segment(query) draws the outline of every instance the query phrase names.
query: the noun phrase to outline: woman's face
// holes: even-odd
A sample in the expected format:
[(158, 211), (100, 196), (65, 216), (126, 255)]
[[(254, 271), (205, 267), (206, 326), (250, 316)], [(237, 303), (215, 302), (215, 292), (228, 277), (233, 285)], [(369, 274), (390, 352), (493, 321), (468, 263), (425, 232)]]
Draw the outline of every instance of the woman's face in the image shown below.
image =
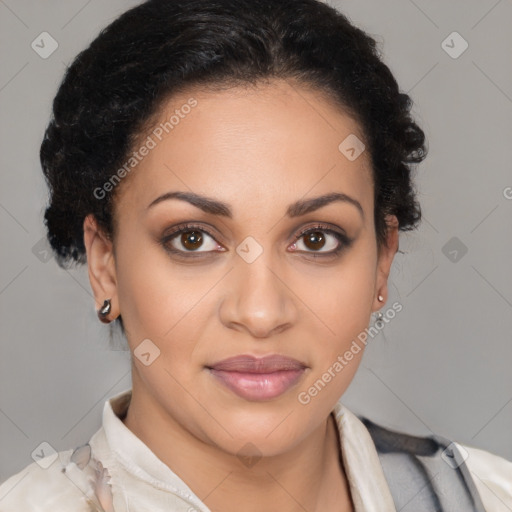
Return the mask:
[[(390, 244), (378, 258), (373, 215), (373, 189), (368, 152), (352, 154), (350, 141), (364, 138), (358, 125), (315, 91), (284, 81), (275, 81), (254, 89), (237, 88), (218, 92), (189, 92), (174, 96), (161, 112), (161, 120), (144, 135), (135, 149), (140, 157), (125, 179), (114, 207), (117, 227), (113, 254), (88, 251), (91, 279), (98, 303), (112, 296), (112, 319), (121, 313), (133, 359), (133, 391), (151, 398), (155, 412), (202, 440), (234, 455), (247, 443), (262, 455), (277, 454), (295, 446), (324, 421), (355, 375), (365, 347), (357, 338), (368, 326), (371, 313), (381, 307), (376, 295), (386, 296), (386, 280), (397, 245), (396, 223), (390, 232)], [(182, 199), (169, 196), (178, 192), (184, 195)]]

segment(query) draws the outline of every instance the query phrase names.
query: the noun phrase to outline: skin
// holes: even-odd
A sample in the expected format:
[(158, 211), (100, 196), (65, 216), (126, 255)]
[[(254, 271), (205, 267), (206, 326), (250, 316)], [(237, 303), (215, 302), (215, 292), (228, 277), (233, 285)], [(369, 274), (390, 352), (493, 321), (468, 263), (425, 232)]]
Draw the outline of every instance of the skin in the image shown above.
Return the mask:
[[(387, 243), (378, 250), (373, 219), (373, 185), (368, 151), (352, 162), (339, 151), (338, 146), (351, 133), (364, 140), (359, 125), (319, 91), (288, 81), (276, 80), (253, 87), (239, 87), (221, 91), (190, 90), (175, 96), (161, 107), (161, 122), (193, 96), (199, 103), (142, 161), (121, 185), (114, 207), (116, 230), (112, 242), (99, 230), (92, 214), (84, 220), (84, 237), (91, 285), (99, 308), (106, 297), (112, 299), (111, 321), (121, 313), (131, 352), (146, 338), (157, 346), (161, 354), (148, 366), (132, 356), (132, 400), (124, 423), (214, 511), (233, 512), (244, 502), (244, 511), (354, 510), (340, 453), (338, 434), (331, 411), (354, 377), (364, 351), (360, 351), (306, 406), (298, 402), (298, 394), (310, 388), (369, 324), (371, 313), (383, 307), (387, 296), (387, 280), (398, 245), (398, 221), (389, 215)], [(308, 367), (298, 384), (273, 400), (253, 401), (240, 398), (212, 377), (205, 365), (240, 354), (262, 355), (281, 354), (303, 361)], [(184, 221), (208, 227), (215, 238), (203, 233), (202, 255), (197, 258), (169, 254), (162, 243), (163, 236)], [(229, 204), (233, 218), (206, 213), (184, 200), (165, 200), (148, 209), (154, 199), (168, 191), (191, 191)], [(312, 254), (332, 251), (340, 242), (324, 230), (325, 244), (316, 246), (299, 237), (301, 230), (317, 223), (345, 232), (352, 241), (339, 255), (314, 258)], [(350, 202), (333, 202), (296, 218), (285, 215), (290, 203), (334, 192), (344, 193), (361, 203), (363, 214)], [(250, 264), (235, 251), (246, 237), (253, 237), (264, 251)], [(236, 455), (243, 448), (243, 454), (263, 457), (254, 465), (247, 468)], [(178, 234), (171, 246), (186, 252)]]

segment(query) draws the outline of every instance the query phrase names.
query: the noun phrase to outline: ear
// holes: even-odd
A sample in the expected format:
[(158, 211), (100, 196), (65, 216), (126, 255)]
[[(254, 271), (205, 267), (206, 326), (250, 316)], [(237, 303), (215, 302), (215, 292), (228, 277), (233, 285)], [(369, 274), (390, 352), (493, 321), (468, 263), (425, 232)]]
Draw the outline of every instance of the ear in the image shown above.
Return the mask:
[[(379, 248), (379, 252), (376, 273), (376, 280), (374, 296), (374, 302), (372, 310), (374, 312), (380, 309), (387, 300), (388, 294), (388, 288), (387, 283), (393, 259), (398, 249), (399, 243), (399, 224), (395, 215), (386, 215), (387, 230), (386, 237), (386, 243)], [(383, 302), (378, 300), (379, 295), (383, 296)]]
[(111, 299), (111, 311), (107, 318), (113, 320), (119, 316), (119, 303), (117, 293), (117, 285), (113, 244), (99, 227), (94, 215), (90, 214), (85, 218), (83, 226), (84, 234), (84, 244), (86, 249), (89, 278), (96, 302), (95, 307), (97, 311), (103, 304), (104, 300)]

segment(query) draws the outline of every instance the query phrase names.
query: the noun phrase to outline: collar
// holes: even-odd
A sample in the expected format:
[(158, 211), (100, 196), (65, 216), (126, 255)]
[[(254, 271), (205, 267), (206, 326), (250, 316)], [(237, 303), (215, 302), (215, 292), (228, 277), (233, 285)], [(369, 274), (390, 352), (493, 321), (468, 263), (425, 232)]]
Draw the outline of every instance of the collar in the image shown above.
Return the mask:
[[(338, 427), (342, 458), (356, 512), (396, 512), (395, 506), (379, 460), (378, 454), (370, 434), (359, 418), (338, 401), (332, 412)], [(187, 485), (166, 465), (133, 433), (126, 427), (122, 421), (126, 414), (131, 398), (131, 388), (123, 391), (107, 400), (104, 405), (102, 426), (96, 440), (103, 434), (107, 445), (107, 450), (126, 471), (157, 488), (185, 497), (198, 505), (198, 510), (207, 510), (205, 506)], [(93, 445), (95, 440), (91, 439)]]

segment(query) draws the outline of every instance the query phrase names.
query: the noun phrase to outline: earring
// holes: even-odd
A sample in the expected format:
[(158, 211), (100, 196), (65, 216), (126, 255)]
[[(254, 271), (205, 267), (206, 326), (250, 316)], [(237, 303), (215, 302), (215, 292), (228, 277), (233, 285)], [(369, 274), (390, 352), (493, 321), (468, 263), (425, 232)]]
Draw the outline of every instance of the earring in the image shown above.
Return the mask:
[(98, 317), (102, 323), (110, 323), (110, 320), (106, 319), (111, 310), (111, 299), (106, 299), (103, 304), (103, 305), (98, 311)]
[[(375, 326), (380, 329), (383, 325), (383, 320), (382, 322), (383, 316), (383, 315), (381, 311), (379, 311), (375, 313), (376, 319), (374, 323)], [(378, 297), (377, 296), (379, 302), (383, 302), (384, 300), (383, 296), (379, 294)]]
[(380, 329), (382, 328), (384, 324), (383, 319), (384, 315), (379, 311), (375, 313), (376, 318), (374, 322), (374, 326)]

